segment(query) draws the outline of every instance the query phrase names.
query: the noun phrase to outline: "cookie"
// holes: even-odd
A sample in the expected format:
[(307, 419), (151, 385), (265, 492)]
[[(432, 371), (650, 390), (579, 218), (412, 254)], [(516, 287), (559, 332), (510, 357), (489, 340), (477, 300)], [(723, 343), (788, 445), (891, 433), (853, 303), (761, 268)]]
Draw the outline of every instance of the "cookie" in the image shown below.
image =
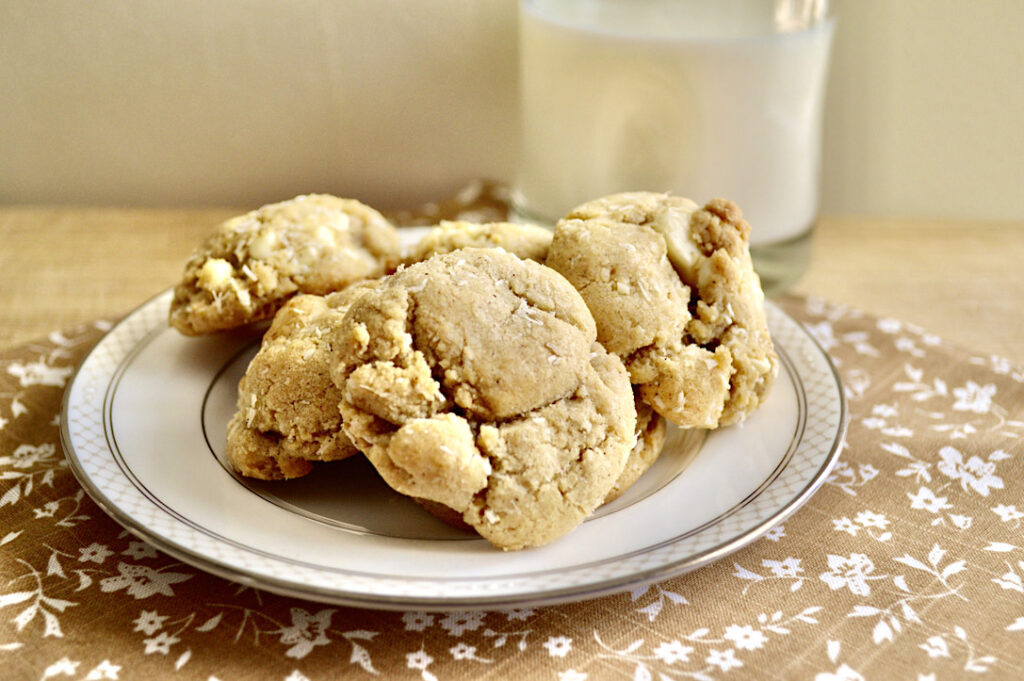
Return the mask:
[(239, 384), (236, 413), (229, 423), (226, 454), (236, 471), (245, 476), (270, 480), (288, 479), (303, 476), (312, 470), (312, 462), (338, 460), (353, 455), (358, 451), (341, 429), (340, 394), (330, 377), (332, 333), (353, 300), (374, 286), (374, 282), (364, 281), (327, 296), (304, 294), (291, 298), (277, 314)]
[(689, 199), (661, 194), (641, 192), (607, 196), (578, 207), (558, 223), (545, 264), (563, 274), (581, 293), (595, 317), (600, 343), (623, 359), (644, 401), (678, 426), (710, 429), (736, 422), (756, 409), (774, 381), (779, 367), (764, 315), (764, 297), (750, 258), (748, 242), (750, 228), (734, 203), (718, 198), (701, 207)]
[(605, 497), (605, 503), (612, 501), (627, 491), (650, 467), (660, 455), (666, 438), (666, 421), (636, 394), (634, 400), (637, 416), (635, 432), (635, 441), (622, 472), (613, 487)]
[[(660, 455), (666, 439), (666, 421), (636, 395), (634, 401), (637, 414), (634, 443), (623, 469), (613, 487), (605, 497), (604, 503), (609, 503), (622, 495), (650, 468)], [(471, 531), (474, 529), (463, 521), (461, 514), (442, 504), (417, 497), (417, 502), (430, 513), (447, 524), (465, 531)], [(690, 441), (692, 446), (699, 447), (703, 441), (703, 437)], [(704, 433), (695, 429), (690, 433)]]
[(602, 502), (620, 475), (633, 444), (636, 416), (628, 375), (620, 360), (595, 342), (596, 326), (582, 298), (562, 276), (539, 264), (496, 249), (465, 249), (433, 257), (389, 276), (353, 303), (335, 334), (334, 382), (342, 391), (343, 428), (391, 487), (404, 494), (445, 505), (494, 545), (506, 550), (542, 545), (570, 532)]
[[(605, 497), (604, 503), (609, 503), (622, 495), (650, 468), (660, 455), (666, 439), (666, 421), (636, 395), (634, 401), (637, 412), (637, 417), (634, 443), (622, 472), (613, 487)], [(452, 509), (439, 503), (416, 497), (416, 502), (437, 518), (449, 525), (465, 531), (473, 531), (473, 528), (463, 521), (461, 515)], [(686, 437), (685, 457), (694, 447), (699, 448), (704, 438)], [(702, 434), (706, 431), (690, 429), (687, 434)]]
[(326, 195), (303, 195), (287, 201), (268, 205), (222, 223), (210, 237), (194, 251), (186, 264), (183, 279), (175, 288), (169, 316), (169, 323), (185, 335), (202, 335), (231, 329), (253, 322), (271, 318), (290, 297), (298, 293), (325, 294), (339, 290), (358, 280), (377, 277), (396, 265), (400, 257), (401, 247), (396, 230), (380, 213), (357, 201)]
[(552, 231), (535, 225), (503, 222), (485, 223), (481, 224), (462, 221), (443, 221), (437, 226), (430, 230), (412, 249), (404, 261), (407, 265), (425, 260), (434, 255), (448, 253), (462, 248), (475, 247), (485, 248), (490, 247), (500, 248), (521, 258), (544, 262), (552, 239)]

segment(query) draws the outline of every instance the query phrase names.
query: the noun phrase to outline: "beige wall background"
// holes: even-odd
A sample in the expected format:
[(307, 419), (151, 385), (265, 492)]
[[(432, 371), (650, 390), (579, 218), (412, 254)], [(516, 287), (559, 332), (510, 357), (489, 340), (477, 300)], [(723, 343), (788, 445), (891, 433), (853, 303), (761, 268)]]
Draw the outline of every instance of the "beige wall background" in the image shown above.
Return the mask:
[[(160, 0), (0, 0), (0, 202), (172, 205), (223, 204), (250, 206), (304, 192), (325, 191), (356, 197), (383, 208), (408, 205), (444, 195), (475, 177), (510, 179), (515, 160), (516, 0), (291, 0), (164, 1)], [(827, 106), (822, 209), (829, 214), (1024, 220), (1024, 3), (1019, 0), (846, 0), (835, 3), (839, 16)]]
[(1020, 220), (1024, 215), (1024, 2), (1020, 0), (846, 0), (838, 4), (839, 16), (826, 111), (823, 184), (823, 210), (834, 214), (967, 219)]

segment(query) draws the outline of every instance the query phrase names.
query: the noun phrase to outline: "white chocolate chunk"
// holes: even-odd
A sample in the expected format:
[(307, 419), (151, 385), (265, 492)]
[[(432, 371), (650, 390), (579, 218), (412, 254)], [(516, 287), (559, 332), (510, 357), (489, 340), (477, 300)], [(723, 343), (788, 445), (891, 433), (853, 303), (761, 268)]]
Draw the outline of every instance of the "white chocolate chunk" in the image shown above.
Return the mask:
[(326, 245), (332, 246), (336, 243), (337, 231), (330, 227), (322, 225), (317, 227), (314, 233), (314, 238), (319, 242)]
[(689, 275), (698, 261), (701, 255), (692, 237), (690, 226), (691, 215), (700, 208), (695, 202), (685, 199), (686, 207), (675, 206), (662, 210), (650, 226), (663, 235), (666, 241), (669, 258), (676, 270), (685, 275)]
[(278, 239), (276, 234), (271, 229), (265, 229), (259, 233), (251, 243), (249, 247), (249, 252), (252, 257), (259, 259), (266, 259), (270, 258)]
[(225, 260), (220, 258), (210, 258), (204, 264), (199, 271), (198, 282), (201, 287), (211, 291), (225, 288), (230, 284), (233, 272), (231, 264)]

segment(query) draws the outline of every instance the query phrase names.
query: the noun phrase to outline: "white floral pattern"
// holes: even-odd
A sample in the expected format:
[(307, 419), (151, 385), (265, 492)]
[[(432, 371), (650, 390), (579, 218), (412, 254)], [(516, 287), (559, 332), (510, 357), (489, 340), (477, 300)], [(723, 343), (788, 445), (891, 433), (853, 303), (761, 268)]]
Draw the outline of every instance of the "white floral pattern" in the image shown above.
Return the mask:
[(953, 678), (1012, 678), (1024, 663), (1024, 508), (1016, 489), (1024, 474), (1024, 369), (1000, 358), (970, 353), (898, 320), (876, 318), (819, 300), (792, 299), (784, 302), (832, 354), (843, 377), (850, 410), (848, 441), (827, 483), (802, 510), (743, 551), (688, 575), (583, 603), (488, 612), (377, 612), (299, 601), (236, 585), (182, 564), (118, 528), (78, 487), (60, 451), (57, 414), (63, 385), (99, 330), (82, 328), (0, 356), (0, 661), (18, 660), (28, 679), (247, 678), (305, 681), (334, 677), (440, 679), (507, 675), (575, 681), (604, 678), (676, 680), (758, 679), (767, 667), (781, 677), (839, 681), (885, 678), (896, 661), (919, 681)]

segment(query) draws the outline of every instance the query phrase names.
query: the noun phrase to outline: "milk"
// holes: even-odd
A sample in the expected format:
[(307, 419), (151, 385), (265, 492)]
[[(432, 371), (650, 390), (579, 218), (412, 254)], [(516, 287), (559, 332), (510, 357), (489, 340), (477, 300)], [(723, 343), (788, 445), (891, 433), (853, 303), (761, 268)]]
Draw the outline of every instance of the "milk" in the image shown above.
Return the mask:
[(718, 196), (735, 200), (752, 226), (751, 244), (785, 241), (806, 233), (815, 221), (818, 208), (821, 132), (826, 70), (834, 21), (828, 18), (804, 30), (782, 30), (802, 21), (761, 0), (694, 2), (652, 2), (565, 0), (524, 0), (520, 3), (521, 153), (514, 200), (520, 213), (552, 221), (580, 203), (609, 193), (638, 190), (667, 191), (702, 202)]

